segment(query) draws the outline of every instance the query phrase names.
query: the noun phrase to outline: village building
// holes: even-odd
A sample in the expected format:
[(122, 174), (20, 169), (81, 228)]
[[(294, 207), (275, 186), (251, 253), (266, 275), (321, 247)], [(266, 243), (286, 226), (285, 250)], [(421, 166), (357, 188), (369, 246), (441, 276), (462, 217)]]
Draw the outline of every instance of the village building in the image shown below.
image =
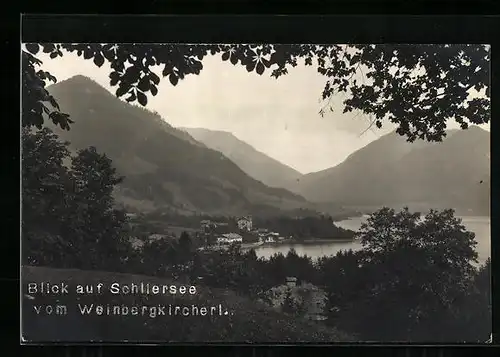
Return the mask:
[(150, 235), (149, 236), (149, 240), (152, 241), (164, 239), (168, 238), (169, 236), (165, 234), (161, 234), (155, 233)]
[(247, 216), (245, 217), (241, 217), (237, 220), (238, 228), (241, 230), (251, 231), (253, 226), (252, 216)]
[(211, 223), (211, 221), (209, 220), (202, 220), (200, 223), (202, 229), (205, 229), (210, 227)]
[(286, 285), (290, 287), (295, 287), (297, 282), (297, 278), (295, 277), (286, 277)]
[(274, 308), (279, 311), (282, 311), (285, 300), (288, 296), (291, 298), (295, 305), (300, 307), (299, 310), (300, 315), (309, 320), (317, 321), (326, 320), (326, 299), (327, 295), (325, 291), (311, 283), (303, 282), (298, 285), (297, 278), (293, 277), (287, 277), (283, 285), (276, 286), (265, 292), (264, 293), (265, 301)]
[(273, 236), (269, 236), (269, 235), (265, 237), (264, 240), (265, 243), (274, 243), (275, 241), (274, 237)]
[(277, 241), (278, 241), (279, 237), (280, 237), (279, 233), (274, 232), (270, 232), (263, 235), (263, 241), (267, 243), (273, 243)]
[(227, 244), (238, 243), (242, 243), (243, 239), (241, 235), (234, 233), (226, 233), (228, 234), (223, 234), (219, 237), (217, 239), (217, 243), (220, 244)]
[(134, 237), (130, 237), (130, 242), (133, 249), (141, 249), (143, 247), (144, 243), (145, 242), (137, 237), (133, 236)]

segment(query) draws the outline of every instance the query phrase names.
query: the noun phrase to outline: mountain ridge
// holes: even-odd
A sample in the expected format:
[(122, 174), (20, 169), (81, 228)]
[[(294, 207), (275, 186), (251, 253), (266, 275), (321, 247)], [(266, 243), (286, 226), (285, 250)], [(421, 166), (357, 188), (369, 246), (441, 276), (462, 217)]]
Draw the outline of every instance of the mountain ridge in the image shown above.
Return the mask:
[(328, 169), (304, 175), (293, 190), (313, 202), (333, 200), (345, 206), (381, 206), (385, 205), (410, 206), (427, 208), (454, 208), (463, 212), (474, 212), (489, 213), (489, 204), (486, 199), (488, 187), (479, 182), (489, 182), (490, 169), (489, 158), (489, 132), (475, 125), (465, 130), (451, 130), (443, 142), (433, 142), (417, 141), (409, 144), (406, 139), (393, 132), (385, 135), (353, 153), (340, 164)]
[(68, 113), (74, 122), (68, 132), (52, 125), (52, 129), (64, 140), (69, 141), (73, 150), (94, 146), (112, 159), (119, 173), (127, 177), (117, 191), (118, 198), (130, 204), (148, 203), (151, 208), (166, 207), (188, 212), (219, 213), (248, 213), (256, 206), (265, 206), (279, 209), (296, 208), (306, 204), (306, 200), (299, 195), (280, 188), (271, 188), (250, 177), (233, 162), (220, 153), (207, 147), (186, 133), (171, 126), (157, 114), (139, 106), (129, 104), (119, 99), (90, 78), (78, 75), (47, 87), (49, 91), (55, 97), (63, 111)]
[(206, 129), (207, 128), (190, 128), (182, 127), (178, 129), (184, 130), (191, 135), (194, 139), (199, 141), (208, 147), (221, 152), (227, 157), (237, 164), (242, 170), (255, 179), (258, 180), (271, 187), (282, 187), (287, 189), (293, 186), (293, 182), (303, 176), (303, 174), (276, 159), (271, 157), (255, 148), (232, 133), (227, 131)]

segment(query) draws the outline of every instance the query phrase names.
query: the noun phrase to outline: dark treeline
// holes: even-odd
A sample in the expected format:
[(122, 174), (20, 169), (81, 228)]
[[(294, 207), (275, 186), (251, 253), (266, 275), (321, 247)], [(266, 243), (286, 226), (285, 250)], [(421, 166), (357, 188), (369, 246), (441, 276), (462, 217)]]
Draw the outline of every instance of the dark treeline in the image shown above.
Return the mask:
[[(23, 131), (23, 264), (27, 265), (130, 273), (182, 279), (199, 282), (209, 287), (230, 289), (255, 300), (273, 286), (284, 284), (286, 277), (296, 277), (299, 283), (308, 282), (321, 287), (327, 294), (326, 324), (353, 336), (360, 341), (392, 341), (431, 342), (486, 341), (491, 331), (490, 276), (490, 261), (478, 269), (472, 264), (476, 259), (474, 233), (467, 232), (452, 210), (430, 212), (420, 221), (420, 214), (383, 208), (371, 215), (358, 234), (364, 249), (357, 252), (349, 251), (315, 261), (308, 257), (298, 255), (292, 250), (286, 256), (278, 254), (268, 260), (258, 259), (254, 251), (242, 253), (236, 246), (224, 251), (197, 251), (192, 237), (184, 231), (178, 239), (147, 241), (142, 247), (134, 248), (131, 243), (132, 231), (124, 210), (116, 209), (112, 194), (114, 188), (122, 179), (116, 173), (109, 158), (92, 148), (82, 150), (72, 157), (64, 144), (48, 128), (35, 132)], [(324, 229), (312, 230), (319, 221), (303, 219), (277, 219), (269, 228), (279, 230), (289, 225), (303, 236), (320, 237), (330, 235), (331, 218), (323, 217), (318, 220), (324, 223)]]
[(275, 231), (286, 237), (292, 237), (299, 240), (305, 240), (313, 238), (320, 239), (353, 239), (355, 232), (335, 226), (332, 217), (327, 215), (311, 215), (313, 216), (299, 217), (293, 217), (281, 216), (273, 218), (261, 219), (257, 218), (255, 221), (255, 226), (267, 228), (272, 231)]
[[(355, 232), (335, 226), (332, 216), (315, 213), (307, 213), (311, 215), (303, 216), (269, 216), (265, 218), (261, 216), (254, 217), (254, 228), (264, 228), (278, 233), (287, 238), (291, 237), (298, 240), (317, 239), (353, 239)], [(163, 229), (166, 222), (171, 225), (195, 229), (199, 229), (201, 220), (209, 220), (213, 222), (226, 223), (227, 226), (217, 228), (215, 233), (222, 233), (237, 232), (238, 228), (236, 223), (237, 217), (225, 216), (217, 216), (200, 214), (186, 215), (179, 214), (173, 211), (158, 210), (143, 214), (139, 214), (132, 220), (134, 224), (159, 230)], [(247, 241), (254, 241), (251, 236)]]
[(131, 220), (135, 223), (150, 222), (167, 222), (171, 225), (195, 229), (199, 229), (201, 220), (209, 220), (215, 222), (228, 223), (235, 222), (236, 217), (219, 216), (204, 214), (199, 214), (185, 215), (177, 213), (172, 209), (170, 210), (164, 209), (143, 213), (137, 213), (136, 217)]

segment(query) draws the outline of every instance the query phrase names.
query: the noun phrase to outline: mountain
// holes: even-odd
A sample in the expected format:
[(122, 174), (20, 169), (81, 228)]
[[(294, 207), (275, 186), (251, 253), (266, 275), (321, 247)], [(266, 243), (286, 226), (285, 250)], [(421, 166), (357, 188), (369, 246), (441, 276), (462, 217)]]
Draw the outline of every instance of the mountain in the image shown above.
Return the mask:
[(271, 187), (278, 187), (287, 188), (292, 186), (303, 174), (255, 149), (250, 145), (239, 139), (231, 133), (223, 131), (217, 131), (200, 128), (178, 128), (187, 132), (195, 139), (212, 149), (219, 151), (239, 166), (245, 172), (250, 176), (258, 180)]
[(89, 78), (78, 75), (48, 87), (49, 92), (57, 99), (62, 111), (70, 114), (74, 123), (68, 132), (52, 126), (53, 130), (58, 133), (61, 139), (69, 141), (72, 150), (93, 146), (111, 158), (120, 175), (124, 175), (125, 179), (116, 192), (117, 199), (124, 204), (143, 210), (162, 208), (168, 208), (187, 213), (191, 212), (235, 214), (252, 213), (256, 208), (276, 209), (300, 208), (306, 202), (303, 197), (280, 188), (271, 188), (249, 176), (233, 162), (219, 152), (208, 148), (185, 132), (174, 128), (164, 121), (157, 113), (151, 112), (142, 107), (131, 105), (119, 99)]
[(462, 214), (489, 215), (490, 149), (490, 133), (476, 126), (473, 126), (466, 130), (450, 130), (443, 142), (431, 143), (420, 140), (409, 144), (405, 138), (393, 132), (382, 137), (350, 155), (345, 161), (334, 167), (322, 171), (304, 175), (293, 190), (313, 201), (334, 201), (345, 206), (370, 207), (376, 208), (383, 205), (400, 207), (405, 205), (416, 210), (426, 210), (430, 208), (453, 208)]

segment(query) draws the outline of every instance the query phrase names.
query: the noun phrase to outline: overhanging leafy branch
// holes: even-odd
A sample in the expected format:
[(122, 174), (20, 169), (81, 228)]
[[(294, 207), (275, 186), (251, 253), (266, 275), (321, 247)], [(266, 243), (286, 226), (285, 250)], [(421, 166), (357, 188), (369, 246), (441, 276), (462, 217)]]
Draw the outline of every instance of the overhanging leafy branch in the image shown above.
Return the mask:
[[(338, 93), (344, 93), (343, 112), (359, 111), (375, 118), (375, 125), (380, 128), (385, 120), (396, 124), (398, 133), (413, 142), (417, 138), (432, 141), (440, 141), (445, 135), (446, 123), (453, 119), (465, 129), (470, 124), (487, 124), (490, 119), (489, 47), (484, 45), (341, 45), (201, 44), (192, 45), (182, 44), (149, 45), (137, 44), (43, 44), (27, 44), (23, 54), (23, 126), (42, 126), (45, 114), (57, 125), (67, 130), (71, 121), (68, 115), (60, 111), (54, 98), (44, 89), (48, 82), (55, 82), (55, 78), (47, 72), (35, 69), (43, 64), (34, 56), (41, 51), (53, 58), (61, 56), (67, 51), (89, 60), (99, 67), (108, 62), (111, 68), (109, 75), (111, 86), (116, 87), (116, 95), (130, 102), (137, 102), (143, 106), (147, 105), (149, 95), (156, 96), (161, 78), (167, 78), (173, 86), (188, 75), (198, 75), (203, 68), (203, 59), (210, 55), (220, 55), (222, 60), (232, 64), (244, 66), (248, 71), (263, 75), (266, 71), (276, 78), (285, 75), (302, 61), (308, 66), (316, 65), (317, 71), (328, 78), (321, 98), (328, 100)], [(361, 84), (356, 77), (359, 70), (364, 79)], [(44, 103), (51, 103), (52, 109), (48, 108)], [(477, 93), (471, 96), (472, 89)]]

